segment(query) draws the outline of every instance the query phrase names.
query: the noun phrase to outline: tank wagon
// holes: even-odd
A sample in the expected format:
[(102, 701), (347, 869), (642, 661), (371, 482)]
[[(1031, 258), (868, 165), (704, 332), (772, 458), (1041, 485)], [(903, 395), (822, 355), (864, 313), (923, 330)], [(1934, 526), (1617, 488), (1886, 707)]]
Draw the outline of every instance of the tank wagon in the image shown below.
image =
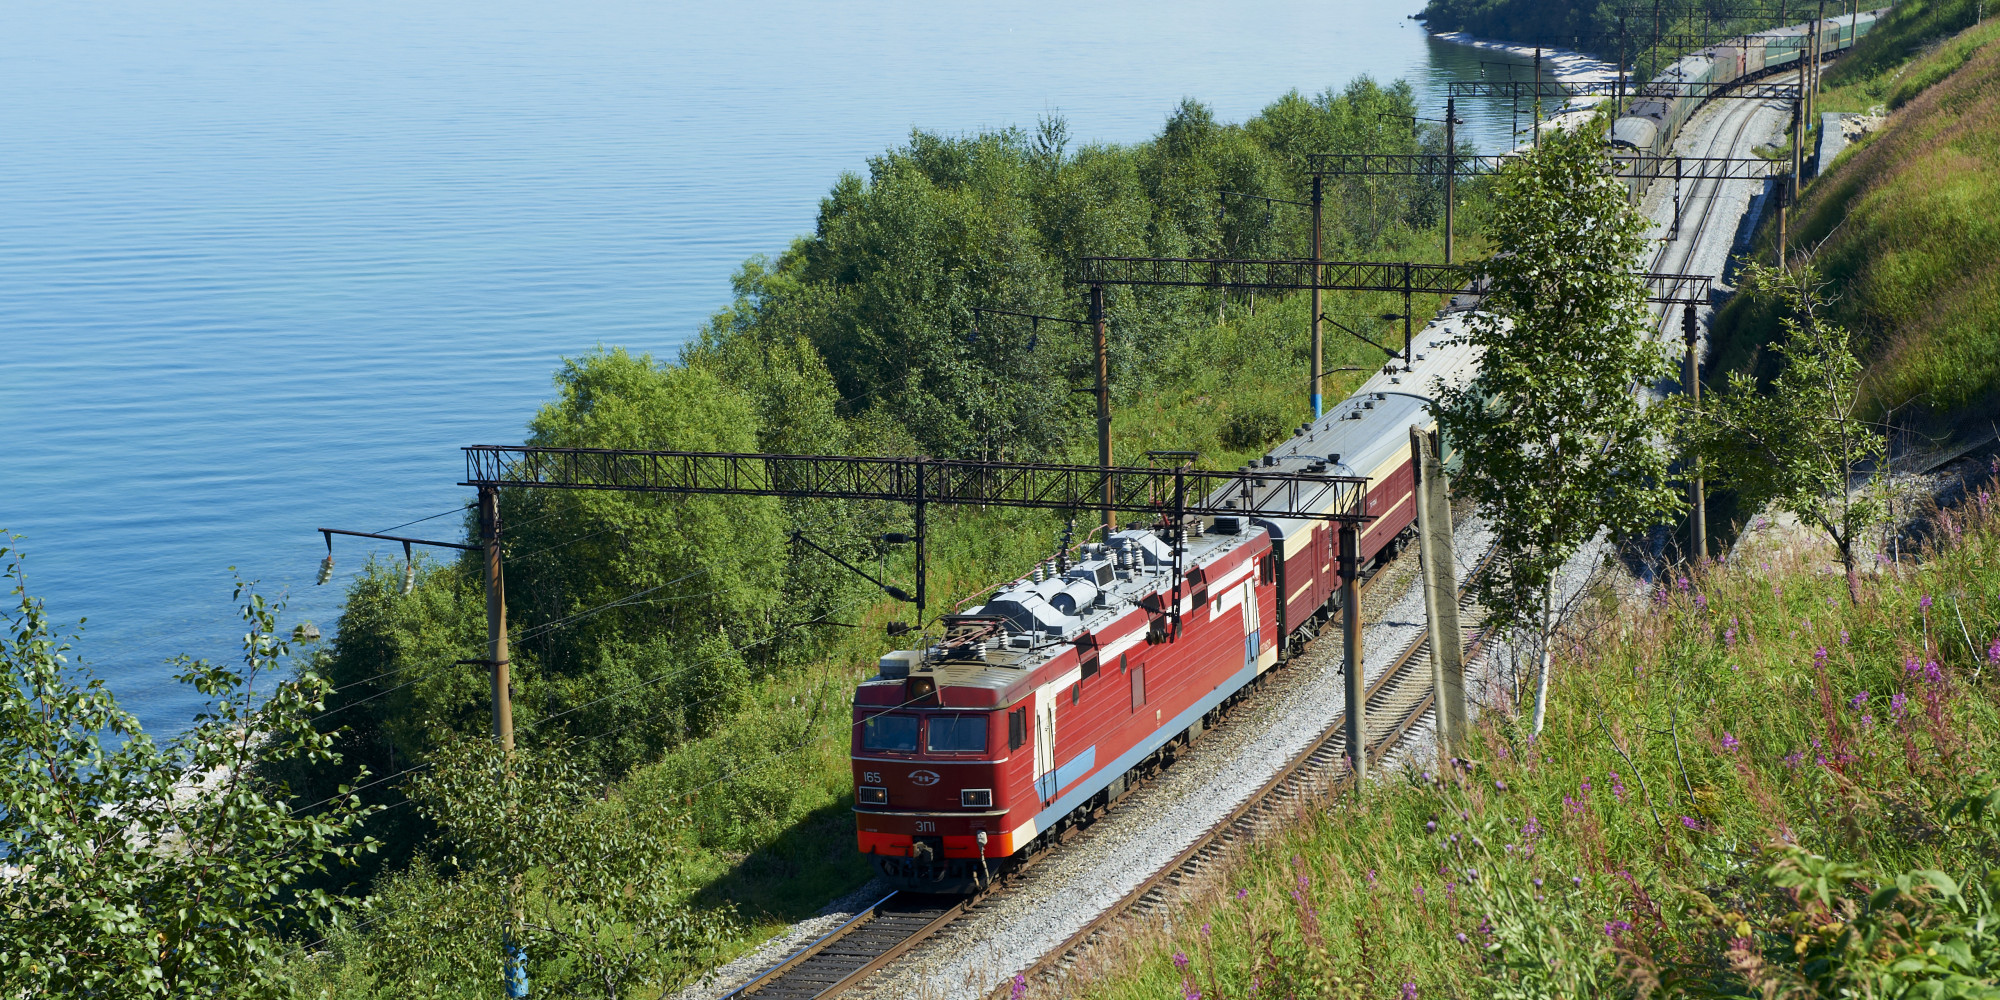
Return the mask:
[[(1734, 38), (1694, 51), (1673, 63), (1635, 91), (1624, 114), (1613, 123), (1610, 139), (1615, 147), (1662, 156), (1670, 155), (1677, 132), (1709, 93), (1798, 66), (1808, 53), (1814, 26), (1809, 21)], [(1827, 57), (1851, 47), (1869, 32), (1889, 10), (1885, 8), (1824, 19), (1820, 24), (1820, 49)], [(1646, 171), (1641, 176), (1651, 177), (1656, 172)]]
[[(890, 652), (854, 695), (851, 746), (859, 849), (893, 884), (920, 892), (969, 892), (1123, 793), (1137, 776), (1196, 733), (1244, 689), (1285, 659), (1338, 605), (1337, 528), (1330, 522), (1260, 515), (1190, 521), (1183, 540), (1180, 633), (1172, 635), (1173, 541), (1159, 530), (1134, 524), (1084, 548), (1079, 562), (1004, 585), (986, 604), (945, 618), (945, 638), (928, 648)], [(1352, 397), (1259, 458), (1257, 468), (1366, 477), (1364, 511), (1375, 516), (1360, 537), (1363, 570), (1391, 555), (1416, 520), (1408, 428), (1435, 428), (1430, 401), (1440, 385), (1460, 385), (1474, 373), (1474, 348), (1451, 343), (1465, 314), (1453, 313), (1429, 325), (1417, 339), (1408, 365), (1398, 361), (1369, 378)]]

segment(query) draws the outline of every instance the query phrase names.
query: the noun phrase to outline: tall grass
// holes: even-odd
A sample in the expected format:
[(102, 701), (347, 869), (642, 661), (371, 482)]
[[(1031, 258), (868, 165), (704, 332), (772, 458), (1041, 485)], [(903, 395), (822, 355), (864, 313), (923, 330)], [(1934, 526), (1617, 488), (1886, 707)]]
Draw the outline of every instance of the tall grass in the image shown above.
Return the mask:
[[(1934, 868), (1971, 887), (1996, 888), (1986, 870), (2000, 865), (2000, 838), (1952, 809), (2000, 784), (2000, 504), (1989, 488), (1945, 518), (1921, 561), (1879, 566), (1857, 606), (1822, 552), (1781, 549), (1744, 557), (1622, 603), (1607, 595), (1558, 656), (1548, 730), (1532, 739), (1501, 709), (1483, 713), (1466, 767), (1386, 776), (1355, 797), (1328, 803), (1291, 831), (1254, 849), (1167, 930), (1131, 940), (1084, 991), (1091, 997), (1443, 997), (1625, 994), (1758, 995), (1764, 985), (1805, 982), (1808, 964), (1848, 946), (1839, 930), (1882, 917), (1863, 903), (1885, 873)], [(1784, 887), (1814, 871), (1832, 886), (1826, 906)], [(1815, 968), (1853, 971), (1863, 958), (1838, 957)], [(1873, 939), (1877, 960), (1900, 946), (1894, 936)], [(1946, 927), (1939, 897), (1924, 919)], [(1987, 930), (1983, 955), (2000, 959)]]
[[(2000, 140), (2000, 21), (1990, 21), (1941, 42), (1917, 30), (1933, 23), (1963, 27), (1956, 11), (1912, 4), (1901, 48), (1881, 46), (1873, 59), (1830, 71), (1825, 107), (1861, 110), (1878, 102), (1901, 106), (1886, 126), (1828, 166), (1803, 196), (1792, 233), (1792, 252), (1816, 251), (1836, 299), (1833, 319), (1856, 333), (1870, 367), (1869, 400), (1875, 412), (1917, 422), (1946, 423), (1984, 410), (2000, 395), (2000, 264)], [(1718, 320), (1718, 371), (1754, 368), (1779, 327), (1768, 304), (1733, 303)], [(1927, 40), (1908, 64), (1889, 64), (1882, 55)]]

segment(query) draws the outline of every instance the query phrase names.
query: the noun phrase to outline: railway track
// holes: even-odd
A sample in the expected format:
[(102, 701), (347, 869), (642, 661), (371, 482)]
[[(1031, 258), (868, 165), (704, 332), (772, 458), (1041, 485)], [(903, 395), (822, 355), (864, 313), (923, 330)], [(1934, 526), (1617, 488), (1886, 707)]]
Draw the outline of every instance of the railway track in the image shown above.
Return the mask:
[[(835, 995), (859, 984), (962, 918), (986, 907), (1006, 892), (1010, 879), (1004, 878), (982, 896), (961, 899), (892, 892), (763, 973), (724, 995), (720, 1000), (804, 1000)], [(1345, 716), (1338, 716), (1263, 786), (1180, 855), (1047, 957), (1028, 974), (1046, 975), (1048, 969), (1063, 968), (1117, 918), (1148, 911), (1164, 902), (1173, 888), (1210, 865), (1234, 845), (1248, 841), (1290, 815), (1300, 805), (1332, 789), (1346, 771)], [(1367, 703), (1371, 728), (1371, 760), (1398, 745), (1431, 708), (1429, 640), (1422, 638), (1408, 646), (1370, 686)], [(1470, 611), (1468, 592), (1460, 592), (1461, 612)], [(1467, 645), (1468, 658), (1479, 650), (1479, 638)]]

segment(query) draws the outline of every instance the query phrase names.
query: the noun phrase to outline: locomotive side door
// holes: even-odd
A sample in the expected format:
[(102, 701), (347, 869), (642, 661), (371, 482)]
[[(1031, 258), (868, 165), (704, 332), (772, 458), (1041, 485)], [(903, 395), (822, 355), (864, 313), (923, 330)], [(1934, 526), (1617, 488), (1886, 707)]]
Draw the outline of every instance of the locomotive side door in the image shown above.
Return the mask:
[(1034, 777), (1038, 796), (1044, 803), (1054, 799), (1057, 790), (1054, 786), (1056, 727), (1056, 701), (1051, 692), (1049, 685), (1035, 691)]

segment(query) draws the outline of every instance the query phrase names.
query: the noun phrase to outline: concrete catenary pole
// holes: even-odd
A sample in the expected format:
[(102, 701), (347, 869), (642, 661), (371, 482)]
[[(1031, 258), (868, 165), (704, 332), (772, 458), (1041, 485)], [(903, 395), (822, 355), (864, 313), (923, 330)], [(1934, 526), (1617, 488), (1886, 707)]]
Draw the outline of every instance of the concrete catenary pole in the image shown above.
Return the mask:
[[(1689, 498), (1691, 512), (1692, 558), (1697, 563), (1705, 561), (1708, 549), (1705, 510), (1705, 486), (1700, 458), (1696, 456), (1690, 459)], [(1700, 360), (1698, 328), (1695, 305), (1689, 304), (1684, 306), (1682, 327), (1686, 348), (1684, 379), (1691, 401), (1698, 411), (1701, 403)]]
[(1462, 630), (1458, 616), (1456, 579), (1449, 494), (1449, 480), (1430, 435), (1414, 424), (1410, 429), (1413, 467), (1416, 471), (1416, 509), (1419, 525), (1418, 546), (1433, 671), (1436, 728), (1441, 754), (1448, 758), (1463, 757), (1466, 727)]
[(1365, 705), (1366, 694), (1360, 624), (1359, 554), (1360, 525), (1342, 522), (1339, 534), (1339, 564), (1345, 661), (1345, 736), (1352, 769), (1357, 781), (1366, 778), (1367, 756)]
[[(1323, 339), (1322, 316), (1323, 307), (1322, 276), (1318, 264), (1323, 252), (1322, 210), (1323, 206), (1323, 176), (1316, 174), (1312, 178), (1310, 247), (1314, 268), (1314, 286), (1310, 291), (1310, 351), (1311, 355), (1310, 376), (1310, 399), (1313, 416), (1316, 420), (1323, 415), (1322, 399), (1323, 385)], [(1447, 201), (1446, 229), (1447, 233), (1447, 262), (1449, 259), (1450, 207)]]
[[(1093, 337), (1099, 468), (1108, 470), (1112, 464), (1112, 426), (1108, 382), (1109, 377), (1107, 331), (1104, 303), (1104, 286), (1095, 283), (1089, 289), (1089, 318)], [(1101, 521), (1106, 539), (1115, 529), (1113, 522), (1113, 488), (1110, 478), (1105, 476), (1103, 488)]]
[[(1455, 98), (1448, 96), (1445, 117), (1445, 136), (1446, 140), (1445, 171), (1444, 241), (1443, 261), (1448, 265), (1453, 263), (1456, 159), (1455, 126), (1457, 122), (1455, 110)], [(1315, 416), (1319, 416), (1318, 395), (1319, 389), (1315, 382)], [(1318, 177), (1315, 181), (1315, 214), (1317, 218), (1318, 190)], [(1315, 237), (1315, 257), (1319, 256)]]

